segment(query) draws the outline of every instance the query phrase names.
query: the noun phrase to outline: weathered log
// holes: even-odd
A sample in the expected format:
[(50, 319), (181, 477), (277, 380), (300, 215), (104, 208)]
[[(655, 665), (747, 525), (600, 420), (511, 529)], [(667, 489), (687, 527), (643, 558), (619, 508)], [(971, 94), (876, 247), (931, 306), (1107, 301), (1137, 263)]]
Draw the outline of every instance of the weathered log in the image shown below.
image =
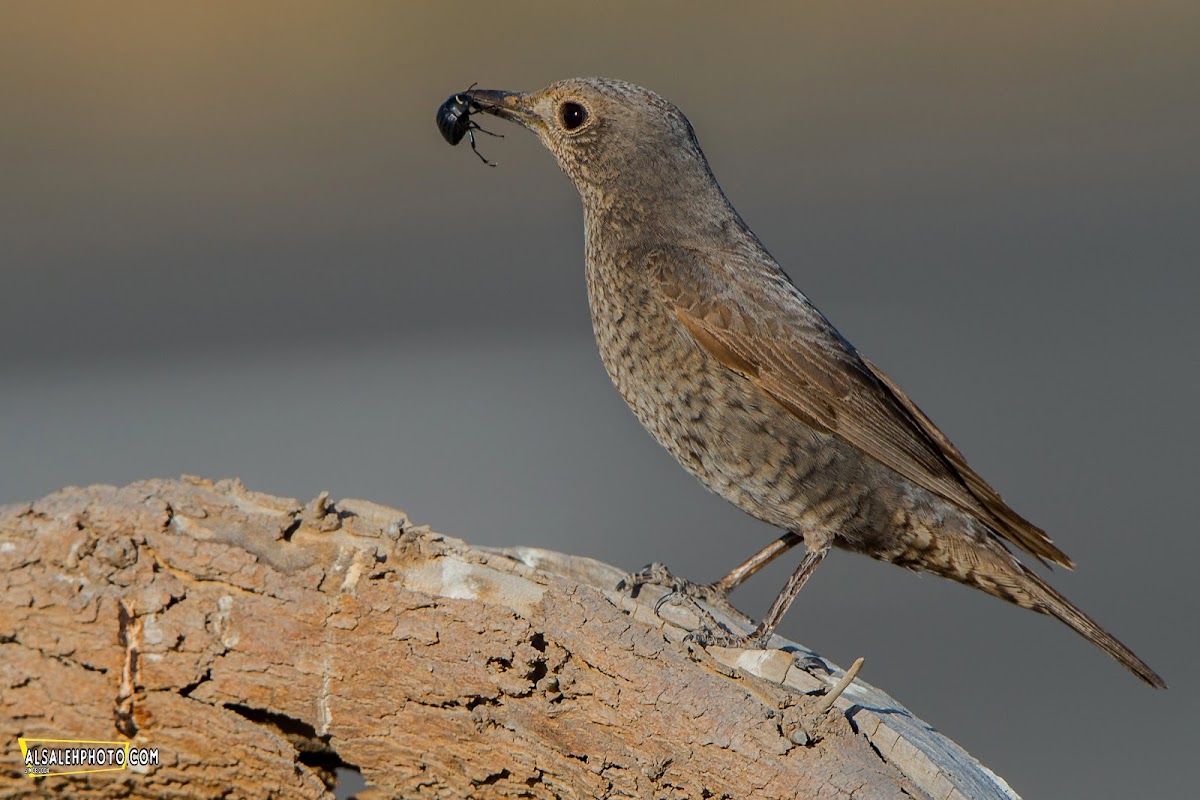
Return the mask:
[[(821, 697), (842, 675), (799, 646), (776, 639), (782, 650), (702, 650), (683, 639), (695, 615), (683, 606), (652, 607), (662, 592), (651, 586), (635, 599), (613, 589), (623, 573), (593, 560), (533, 549), (483, 550), (412, 525), (402, 512), (362, 500), (298, 502), (247, 491), (238, 482), (190, 479), (64, 490), (35, 503), (0, 509), (0, 797), (327, 798), (334, 768), (356, 767), (379, 798), (566, 797), (745, 798), (852, 797), (1014, 798), (1003, 782), (884, 694), (856, 680), (825, 714)], [(17, 737), (126, 740), (159, 752), (158, 766), (73, 776), (25, 777)]]

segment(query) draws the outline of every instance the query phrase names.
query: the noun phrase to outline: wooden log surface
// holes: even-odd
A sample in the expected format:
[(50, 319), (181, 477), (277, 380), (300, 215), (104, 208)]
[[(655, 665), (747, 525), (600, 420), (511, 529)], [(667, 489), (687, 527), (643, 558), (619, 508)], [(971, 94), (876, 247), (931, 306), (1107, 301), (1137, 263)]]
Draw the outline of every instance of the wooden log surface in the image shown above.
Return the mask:
[[(883, 693), (856, 679), (825, 714), (820, 697), (843, 674), (800, 646), (777, 637), (772, 650), (700, 649), (683, 639), (697, 618), (684, 604), (653, 609), (663, 590), (650, 586), (635, 599), (614, 589), (623, 572), (594, 560), (527, 548), (485, 550), (413, 525), (402, 512), (363, 500), (318, 498), (306, 504), (246, 490), (239, 482), (187, 478), (63, 490), (35, 503), (0, 507), (0, 797), (328, 798), (334, 768), (357, 767), (371, 788), (362, 797), (447, 798), (751, 798), (1016, 798), (1003, 781)], [(16, 738), (124, 740), (159, 749), (159, 766), (83, 775), (27, 778)], [(712, 610), (729, 626), (742, 623)]]

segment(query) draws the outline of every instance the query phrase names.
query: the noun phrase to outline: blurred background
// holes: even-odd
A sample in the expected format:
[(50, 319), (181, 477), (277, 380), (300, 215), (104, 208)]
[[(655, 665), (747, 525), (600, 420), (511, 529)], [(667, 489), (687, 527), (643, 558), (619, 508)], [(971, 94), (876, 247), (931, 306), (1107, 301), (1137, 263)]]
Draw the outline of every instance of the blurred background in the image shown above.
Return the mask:
[[(653, 88), (685, 109), (729, 197), (795, 281), (854, 343), (901, 384), (1018, 510), (1047, 529), (1079, 565), (1053, 582), (1157, 668), (1173, 688), (1155, 694), (1061, 625), (952, 584), (845, 554), (833, 554), (806, 588), (781, 630), (842, 665), (866, 655), (865, 675), (980, 758), (1027, 797), (1185, 796), (1194, 776), (1199, 542), (1186, 499), (1195, 493), (1200, 397), (1200, 213), (1200, 5), (1193, 3), (992, 2), (672, 4), (242, 2), (4, 4), (0, 21), (0, 503), (35, 499), (63, 486), (186, 474), (240, 478), (252, 489), (306, 499), (324, 489), (402, 507), (416, 520), (481, 545), (537, 545), (596, 557), (632, 569), (658, 559), (693, 579), (710, 581), (778, 534), (707, 493), (643, 432), (607, 380), (592, 343), (583, 279), (582, 220), (578, 197), (533, 136), (495, 120), (479, 146), (498, 169), (441, 140), (433, 120), (439, 103), (467, 85), (528, 90), (576, 74), (618, 77)], [(758, 617), (796, 562), (788, 557), (734, 595), (736, 604)]]

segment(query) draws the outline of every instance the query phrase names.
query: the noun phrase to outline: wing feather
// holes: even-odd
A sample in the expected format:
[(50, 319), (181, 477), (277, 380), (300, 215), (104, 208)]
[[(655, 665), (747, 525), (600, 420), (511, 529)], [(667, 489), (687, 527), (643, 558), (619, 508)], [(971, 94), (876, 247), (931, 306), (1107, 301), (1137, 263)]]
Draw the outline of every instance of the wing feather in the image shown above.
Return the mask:
[[(797, 290), (778, 267), (727, 253), (717, 260), (697, 250), (681, 248), (669, 252), (658, 250), (650, 258), (662, 299), (690, 336), (722, 365), (745, 378), (811, 428), (837, 436), (919, 486), (979, 518), (1003, 538), (1040, 559), (1071, 567), (1073, 562), (1041, 530), (1020, 516), (968, 465), (963, 455), (890, 378), (859, 354)], [(731, 281), (733, 272), (758, 271), (758, 281)], [(735, 287), (752, 284), (755, 295)], [(710, 286), (711, 296), (702, 294)]]

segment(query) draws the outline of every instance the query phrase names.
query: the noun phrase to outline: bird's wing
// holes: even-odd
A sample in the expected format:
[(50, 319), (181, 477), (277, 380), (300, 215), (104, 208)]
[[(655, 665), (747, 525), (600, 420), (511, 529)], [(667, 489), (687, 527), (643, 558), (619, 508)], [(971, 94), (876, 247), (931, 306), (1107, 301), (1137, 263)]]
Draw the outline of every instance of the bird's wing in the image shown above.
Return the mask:
[(658, 249), (647, 259), (660, 297), (695, 341), (725, 367), (738, 373), (814, 429), (839, 437), (917, 485), (981, 519), (1000, 536), (1042, 560), (1072, 567), (1072, 562), (1044, 532), (1017, 514), (968, 464), (960, 452), (898, 386), (854, 349), (791, 283), (779, 267), (735, 254), (712, 254), (689, 248)]

